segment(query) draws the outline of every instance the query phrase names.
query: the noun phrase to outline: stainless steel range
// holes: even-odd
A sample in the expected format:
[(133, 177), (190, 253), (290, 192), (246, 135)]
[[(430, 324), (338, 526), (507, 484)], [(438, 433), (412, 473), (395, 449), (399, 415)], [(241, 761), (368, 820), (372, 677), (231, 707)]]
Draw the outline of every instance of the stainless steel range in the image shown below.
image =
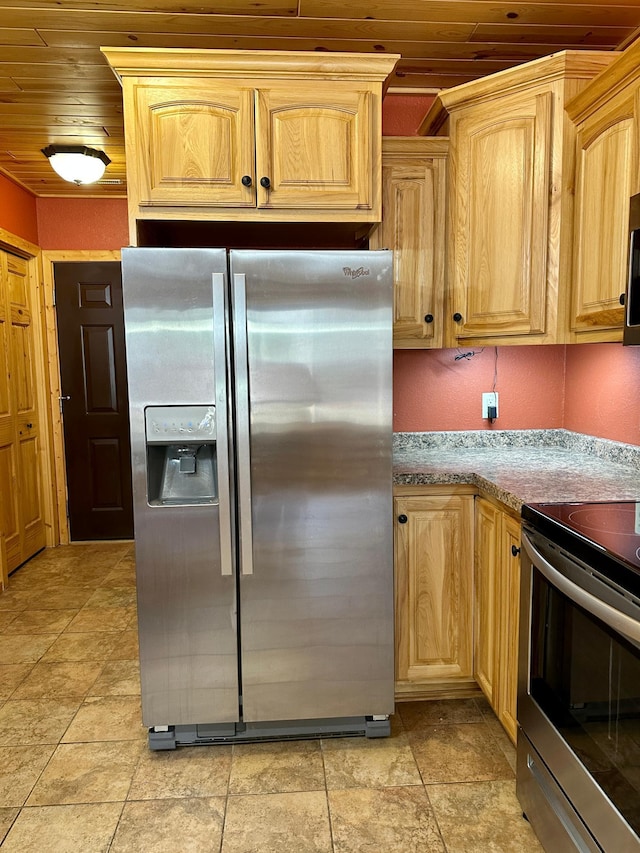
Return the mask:
[(524, 507), (518, 711), (519, 730), (518, 745), (517, 793), (525, 813), (546, 850), (552, 853), (575, 850), (614, 853), (638, 853), (640, 842), (640, 503), (539, 504)]

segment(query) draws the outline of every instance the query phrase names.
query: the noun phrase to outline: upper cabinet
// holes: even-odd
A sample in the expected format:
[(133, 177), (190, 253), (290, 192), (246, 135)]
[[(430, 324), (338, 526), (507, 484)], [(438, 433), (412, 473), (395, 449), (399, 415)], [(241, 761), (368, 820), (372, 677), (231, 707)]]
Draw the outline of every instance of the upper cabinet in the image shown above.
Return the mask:
[(104, 49), (104, 54), (123, 84), (130, 232), (135, 244), (137, 219), (242, 220), (260, 222), (378, 222), (381, 217), (381, 113), (382, 85), (399, 57), (358, 54), (287, 53), (271, 51)]
[(370, 238), (370, 248), (391, 248), (394, 252), (394, 348), (442, 347), (444, 322), (446, 183), (446, 171), (448, 155), (448, 140), (440, 138), (406, 137), (383, 137), (382, 146), (383, 222)]
[(640, 44), (635, 44), (619, 57), (567, 105), (567, 112), (576, 125), (577, 137), (577, 173), (575, 202), (574, 269), (570, 324), (572, 341), (621, 341), (625, 310), (621, 302), (626, 286), (628, 251), (629, 200), (631, 195), (638, 192), (638, 119), (640, 112)]
[(615, 58), (610, 52), (564, 51), (442, 92), (438, 97), (438, 105), (421, 129), (428, 133), (441, 122), (443, 109), (447, 111), (450, 146), (448, 242), (449, 284), (445, 338), (447, 345), (557, 343), (566, 340), (567, 307), (565, 294), (571, 277), (575, 130), (564, 109), (566, 103)]

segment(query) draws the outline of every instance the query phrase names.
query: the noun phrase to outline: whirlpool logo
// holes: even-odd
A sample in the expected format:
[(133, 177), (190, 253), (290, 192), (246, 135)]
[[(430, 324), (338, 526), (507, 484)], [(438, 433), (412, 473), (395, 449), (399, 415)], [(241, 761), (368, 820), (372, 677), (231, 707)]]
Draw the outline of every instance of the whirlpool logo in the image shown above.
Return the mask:
[(344, 276), (352, 279), (356, 279), (363, 276), (370, 276), (370, 270), (362, 266), (355, 269), (350, 267), (343, 267)]

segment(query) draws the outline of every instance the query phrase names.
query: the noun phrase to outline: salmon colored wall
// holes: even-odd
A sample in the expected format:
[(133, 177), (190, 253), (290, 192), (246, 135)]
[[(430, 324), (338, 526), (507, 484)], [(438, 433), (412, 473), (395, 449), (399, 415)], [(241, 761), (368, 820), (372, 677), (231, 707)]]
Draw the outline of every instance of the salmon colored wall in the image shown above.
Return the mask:
[(395, 350), (394, 355), (394, 430), (399, 431), (430, 431), (472, 429), (510, 429), (561, 428), (640, 446), (640, 347), (624, 347), (618, 343), (557, 346), (498, 347), (496, 389), (499, 393), (499, 418), (492, 425), (481, 416), (481, 394), (493, 389), (495, 347), (487, 347), (472, 358), (455, 360), (455, 356), (466, 350), (441, 350), (427, 351)]
[(126, 199), (48, 198), (40, 198), (36, 199), (38, 230), (38, 243), (43, 250), (108, 250), (119, 249), (129, 244)]
[[(397, 349), (394, 353), (394, 431), (563, 428), (565, 346), (546, 346), (498, 347), (496, 360), (496, 347), (486, 347), (471, 358), (454, 358), (469, 349), (450, 349), (425, 351)], [(482, 417), (482, 393), (492, 391), (497, 366), (496, 389), (499, 395), (499, 417), (492, 425)]]
[(565, 428), (623, 442), (640, 445), (640, 347), (624, 347), (619, 343), (570, 345), (566, 349)]
[(36, 203), (35, 196), (0, 173), (0, 227), (32, 243), (38, 244), (38, 237)]
[(383, 102), (382, 121), (382, 132), (384, 136), (410, 136), (417, 135), (417, 130), (425, 116), (434, 99), (434, 95), (396, 94), (386, 94)]

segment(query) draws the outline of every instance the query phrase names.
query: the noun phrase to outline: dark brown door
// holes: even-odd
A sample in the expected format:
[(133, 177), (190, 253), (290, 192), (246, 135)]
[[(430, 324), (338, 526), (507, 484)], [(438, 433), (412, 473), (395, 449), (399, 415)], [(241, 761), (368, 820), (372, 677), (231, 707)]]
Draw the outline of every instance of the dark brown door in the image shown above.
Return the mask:
[(60, 363), (70, 534), (72, 540), (128, 539), (133, 537), (133, 525), (128, 405), (124, 336), (121, 269), (118, 262), (67, 262), (54, 264), (54, 270)]

